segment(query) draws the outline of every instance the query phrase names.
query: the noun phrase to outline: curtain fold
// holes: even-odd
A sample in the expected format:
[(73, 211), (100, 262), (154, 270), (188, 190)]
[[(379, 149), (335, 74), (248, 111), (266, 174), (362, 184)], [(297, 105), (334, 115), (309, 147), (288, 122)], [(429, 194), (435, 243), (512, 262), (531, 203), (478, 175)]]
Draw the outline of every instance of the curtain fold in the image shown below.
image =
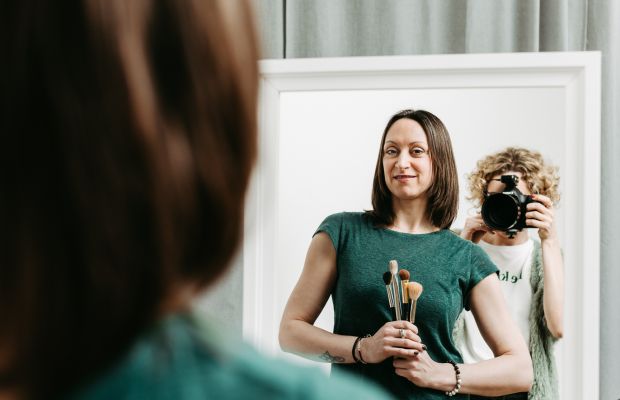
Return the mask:
[(620, 399), (620, 382), (617, 375), (620, 370), (620, 343), (618, 339), (620, 331), (620, 296), (617, 286), (620, 281), (620, 270), (616, 251), (620, 243), (620, 213), (617, 208), (620, 203), (620, 115), (620, 21), (620, 2), (613, 0), (589, 0), (587, 17), (587, 50), (602, 50), (602, 98), (601, 109), (602, 113), (601, 162), (601, 291), (600, 315), (601, 323), (600, 350), (600, 399)]
[(263, 59), (279, 59), (285, 57), (284, 51), (285, 29), (284, 20), (285, 4), (285, 0), (261, 0), (255, 4), (255, 9), (257, 29), (261, 43), (261, 54)]
[(465, 53), (558, 51), (601, 50), (603, 59), (602, 78), (602, 92), (601, 273), (601, 305), (600, 398), (605, 399), (620, 399), (620, 381), (616, 378), (620, 367), (620, 343), (617, 339), (620, 331), (620, 292), (616, 288), (620, 275), (614, 247), (620, 245), (620, 213), (616, 208), (620, 201), (620, 86), (620, 1), (614, 0), (258, 0), (257, 5), (265, 58), (286, 58)]

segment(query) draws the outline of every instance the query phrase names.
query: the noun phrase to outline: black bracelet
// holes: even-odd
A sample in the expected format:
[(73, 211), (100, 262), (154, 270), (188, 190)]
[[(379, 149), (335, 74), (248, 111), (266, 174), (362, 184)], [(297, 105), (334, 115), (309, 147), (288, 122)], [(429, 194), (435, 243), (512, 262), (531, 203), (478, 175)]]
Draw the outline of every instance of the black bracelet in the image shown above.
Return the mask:
[(367, 362), (363, 359), (361, 349), (361, 344), (362, 340), (372, 336), (369, 334), (365, 335), (365, 336), (358, 338), (356, 349), (359, 355), (359, 361), (363, 364), (367, 364)]
[(455, 395), (459, 392), (461, 386), (461, 382), (460, 371), (458, 366), (454, 361), (450, 360), (448, 362), (453, 366), (455, 373), (456, 379), (456, 383), (454, 388), (450, 391), (445, 392), (445, 394), (449, 397), (451, 397)]
[(357, 357), (355, 353), (356, 353), (356, 351), (358, 343), (362, 338), (363, 337), (357, 337), (353, 344), (352, 349), (352, 356), (355, 362), (356, 363), (360, 363), (360, 361)]

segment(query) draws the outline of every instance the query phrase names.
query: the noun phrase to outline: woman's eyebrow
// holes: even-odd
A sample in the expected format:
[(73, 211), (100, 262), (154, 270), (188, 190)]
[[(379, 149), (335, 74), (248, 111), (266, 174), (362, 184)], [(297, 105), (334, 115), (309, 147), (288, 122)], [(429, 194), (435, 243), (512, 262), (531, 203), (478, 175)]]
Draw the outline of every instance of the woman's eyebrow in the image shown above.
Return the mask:
[[(426, 142), (418, 141), (413, 141), (408, 144), (409, 146), (417, 144), (426, 145), (428, 144)], [(398, 143), (392, 140), (386, 140), (384, 144), (385, 145), (387, 145), (389, 143), (394, 144), (398, 144)]]

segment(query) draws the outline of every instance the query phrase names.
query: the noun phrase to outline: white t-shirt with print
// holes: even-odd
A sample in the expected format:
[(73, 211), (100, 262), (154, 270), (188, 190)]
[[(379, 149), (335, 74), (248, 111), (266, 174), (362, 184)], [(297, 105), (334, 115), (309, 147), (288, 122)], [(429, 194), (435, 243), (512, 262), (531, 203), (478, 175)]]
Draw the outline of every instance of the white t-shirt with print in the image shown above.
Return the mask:
[[(499, 275), (500, 285), (510, 313), (523, 335), (526, 344), (529, 343), (529, 314), (532, 298), (532, 291), (530, 283), (530, 277), (534, 243), (531, 238), (524, 243), (512, 246), (499, 246), (480, 241), (479, 245), (489, 256), (499, 269)], [(494, 358), (493, 354), (481, 335), (471, 310), (465, 313), (463, 340), (459, 348), (465, 363), (473, 363)]]

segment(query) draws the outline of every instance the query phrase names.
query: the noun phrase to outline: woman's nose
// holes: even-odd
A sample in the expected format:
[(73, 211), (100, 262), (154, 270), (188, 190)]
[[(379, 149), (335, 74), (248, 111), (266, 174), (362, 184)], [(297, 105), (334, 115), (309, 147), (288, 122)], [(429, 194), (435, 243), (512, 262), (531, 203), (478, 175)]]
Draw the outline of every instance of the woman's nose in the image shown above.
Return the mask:
[(408, 154), (402, 154), (404, 155), (400, 155), (397, 161), (397, 167), (401, 169), (405, 169), (409, 168), (410, 164), (409, 162), (409, 158)]

